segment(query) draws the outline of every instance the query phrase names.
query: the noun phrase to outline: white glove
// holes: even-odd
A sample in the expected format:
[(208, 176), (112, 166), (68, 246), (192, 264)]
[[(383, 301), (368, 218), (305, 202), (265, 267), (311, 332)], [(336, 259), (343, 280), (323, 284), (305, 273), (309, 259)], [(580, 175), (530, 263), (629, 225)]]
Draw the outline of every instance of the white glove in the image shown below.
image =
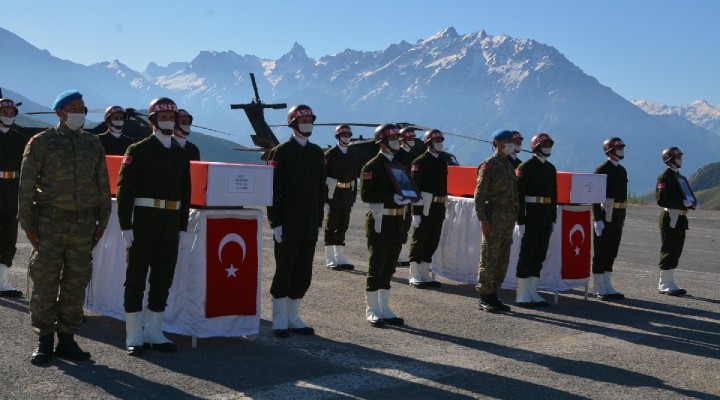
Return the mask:
[(410, 203), (412, 201), (409, 199), (404, 198), (400, 195), (398, 194), (395, 194), (393, 198), (394, 202), (399, 205), (405, 205)]
[(195, 236), (194, 234), (184, 231), (180, 231), (179, 234), (179, 248), (181, 249), (190, 248), (194, 242)]
[(518, 225), (519, 231), (522, 237), (523, 234), (524, 236), (525, 230), (525, 226), (523, 223), (522, 225)]
[(675, 228), (679, 217), (679, 210), (674, 209), (670, 209), (669, 211), (668, 209), (669, 219), (670, 217), (669, 226), (672, 230), (673, 229)]
[(603, 228), (604, 230), (604, 222), (600, 220), (596, 221), (594, 221), (594, 228), (597, 236), (600, 237), (602, 236)]
[(418, 228), (420, 226), (421, 220), (421, 216), (419, 215), (413, 215), (412, 217), (412, 221), (411, 223), (414, 228)]
[(273, 229), (274, 240), (278, 243), (281, 243), (282, 241), (282, 226), (278, 226), (274, 228)]
[(693, 204), (694, 203), (688, 200), (683, 200), (683, 204), (686, 208), (690, 208)]
[(329, 213), (330, 207), (328, 203), (325, 203), (323, 209), (325, 215), (327, 215)]
[(419, 199), (412, 203), (415, 206), (423, 206), (424, 204), (424, 202), (421, 196)]
[(128, 230), (123, 230), (121, 231), (121, 235), (125, 242), (126, 248), (130, 248), (132, 245), (133, 240), (134, 242), (134, 233), (132, 229)]

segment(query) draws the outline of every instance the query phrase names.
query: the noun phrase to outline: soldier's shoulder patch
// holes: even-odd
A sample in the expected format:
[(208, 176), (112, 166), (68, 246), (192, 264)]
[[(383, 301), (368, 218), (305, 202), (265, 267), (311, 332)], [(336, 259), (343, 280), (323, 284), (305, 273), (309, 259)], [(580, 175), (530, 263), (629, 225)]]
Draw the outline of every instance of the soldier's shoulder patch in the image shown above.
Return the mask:
[(372, 172), (363, 172), (362, 175), (362, 179), (364, 180), (368, 180), (372, 179)]
[(664, 182), (659, 182), (657, 185), (657, 189), (664, 189), (665, 185)]
[(124, 164), (128, 165), (132, 164), (132, 156), (129, 156), (127, 155), (123, 157), (122, 164)]
[(481, 162), (479, 169), (482, 170), (486, 170), (490, 168), (490, 166), (487, 162), (483, 162), (482, 164)]
[(420, 171), (420, 165), (418, 164), (412, 164), (411, 169), (412, 172), (416, 172)]
[(523, 171), (522, 170), (518, 168), (519, 169), (515, 169), (515, 176), (519, 178), (522, 177), (523, 173)]
[(267, 165), (275, 167), (276, 165), (277, 167), (277, 162), (274, 160), (268, 160)]

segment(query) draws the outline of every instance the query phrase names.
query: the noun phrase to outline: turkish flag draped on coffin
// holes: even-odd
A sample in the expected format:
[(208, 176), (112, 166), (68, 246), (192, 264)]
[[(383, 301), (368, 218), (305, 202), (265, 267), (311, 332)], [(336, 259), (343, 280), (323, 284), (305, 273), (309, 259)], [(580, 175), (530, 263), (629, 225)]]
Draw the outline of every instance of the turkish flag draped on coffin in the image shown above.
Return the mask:
[(256, 309), (258, 270), (258, 250), (257, 235), (258, 225), (256, 219), (226, 218), (209, 219), (207, 220), (206, 251), (206, 302), (205, 313), (206, 318), (235, 315), (256, 315)]
[(562, 208), (561, 253), (561, 279), (579, 279), (588, 278), (590, 274), (592, 231), (590, 224), (591, 219), (589, 210), (574, 211)]

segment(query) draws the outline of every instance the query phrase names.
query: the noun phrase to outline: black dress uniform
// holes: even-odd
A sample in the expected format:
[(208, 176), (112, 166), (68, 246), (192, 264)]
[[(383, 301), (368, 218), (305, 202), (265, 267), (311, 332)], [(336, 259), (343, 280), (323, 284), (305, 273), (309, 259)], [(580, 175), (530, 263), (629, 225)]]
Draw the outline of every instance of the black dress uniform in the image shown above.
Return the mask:
[(200, 151), (197, 145), (189, 141), (186, 141), (184, 147), (183, 145), (184, 148), (188, 153), (191, 161), (199, 161), (201, 160)]
[[(166, 148), (156, 136), (152, 135), (129, 147), (121, 165), (117, 187), (117, 198), (119, 223), (122, 230), (133, 230), (134, 240), (128, 251), (128, 266), (126, 274), (124, 306), (127, 313), (142, 311), (142, 300), (149, 267), (150, 269), (148, 300), (148, 309), (154, 312), (163, 312), (173, 278), (178, 253), (179, 231), (187, 231), (190, 203), (191, 186), (188, 154), (176, 143), (171, 141), (170, 148)], [(158, 200), (154, 206), (145, 203)]]
[(134, 143), (134, 140), (130, 137), (126, 135), (122, 134), (118, 137), (115, 137), (109, 130), (104, 133), (98, 135), (104, 149), (106, 155), (115, 155), (120, 156), (125, 155), (126, 150), (130, 145)]
[(403, 219), (405, 207), (397, 204), (394, 200), (396, 192), (386, 167), (387, 163), (396, 163), (381, 153), (378, 154), (362, 167), (360, 190), (362, 201), (368, 203), (383, 204), (382, 217), (382, 222), (379, 233), (375, 229), (375, 217), (371, 211), (366, 215), (365, 228), (369, 253), (369, 267), (366, 280), (366, 291), (370, 292), (382, 289), (390, 289), (390, 281), (395, 271), (397, 259), (403, 242), (402, 237), (405, 228)]
[[(410, 171), (411, 165), (415, 157), (411, 151), (407, 151), (404, 146), (402, 147), (394, 154), (393, 161), (406, 167), (407, 171)], [(402, 241), (403, 246), (407, 243), (412, 220), (412, 214), (410, 211), (410, 207), (408, 206), (405, 211), (403, 224)], [(406, 266), (410, 264), (406, 260), (407, 254), (403, 252), (402, 260), (398, 260), (402, 265)], [(402, 253), (402, 246), (401, 251)]]
[[(656, 199), (658, 206), (665, 208), (660, 215), (659, 222), (662, 242), (659, 266), (661, 270), (670, 270), (674, 269), (678, 266), (680, 257), (683, 249), (685, 238), (685, 231), (689, 228), (687, 216), (687, 208), (684, 204), (685, 198), (678, 179), (685, 179), (679, 172), (668, 167), (657, 179), (656, 194)], [(670, 212), (677, 212), (678, 216), (674, 227), (671, 227), (671, 219)]]
[(512, 164), (513, 168), (517, 169), (520, 165), (523, 162), (516, 156), (512, 155), (508, 155), (507, 157), (511, 164)]
[(593, 204), (593, 221), (603, 221), (604, 226), (600, 236), (594, 235), (594, 252), (592, 266), (592, 274), (601, 274), (612, 271), (614, 261), (617, 256), (621, 240), (624, 223), (626, 215), (627, 187), (628, 182), (626, 169), (618, 163), (608, 160), (595, 170), (594, 174), (603, 174), (607, 175), (606, 198), (614, 199), (613, 209), (609, 220), (606, 211), (600, 204)]
[(326, 172), (326, 176), (337, 180), (332, 199), (326, 197), (326, 201), (329, 205), (329, 210), (326, 221), (325, 228), (325, 238), (324, 242), (325, 246), (345, 246), (345, 235), (349, 227), (350, 215), (353, 206), (357, 196), (357, 188), (355, 183), (357, 175), (357, 161), (355, 156), (348, 147), (344, 154), (338, 145), (325, 152)]
[(517, 278), (539, 277), (543, 261), (545, 260), (550, 238), (557, 215), (557, 186), (556, 179), (557, 171), (553, 164), (546, 160), (542, 162), (537, 156), (533, 156), (518, 167), (516, 171), (518, 178), (518, 192), (519, 208), (517, 225), (525, 225), (525, 232), (522, 238), (516, 273)]
[(271, 295), (276, 298), (302, 299), (311, 285), (313, 259), (319, 230), (322, 226), (325, 191), (324, 156), (322, 149), (316, 144), (308, 142), (303, 146), (292, 136), (288, 141), (273, 148), (268, 157), (268, 164), (274, 166), (273, 196), (272, 206), (267, 207), (267, 215), (271, 228), (282, 227), (282, 243), (273, 242), (276, 261), (276, 269), (270, 290)]
[(447, 162), (436, 153), (427, 151), (413, 161), (411, 168), (411, 176), (420, 192), (433, 193), (432, 202), (427, 216), (423, 214), (423, 206), (412, 205), (412, 215), (419, 215), (421, 219), (420, 225), (414, 231), (410, 251), (410, 262), (421, 262), (432, 263), (432, 257), (438, 246), (446, 210), (445, 203), (447, 192), (447, 177), (448, 171)]
[(0, 132), (0, 263), (11, 268), (16, 251), (18, 224), (17, 216), (18, 208), (18, 188), (24, 149), (29, 140), (12, 125), (7, 133)]

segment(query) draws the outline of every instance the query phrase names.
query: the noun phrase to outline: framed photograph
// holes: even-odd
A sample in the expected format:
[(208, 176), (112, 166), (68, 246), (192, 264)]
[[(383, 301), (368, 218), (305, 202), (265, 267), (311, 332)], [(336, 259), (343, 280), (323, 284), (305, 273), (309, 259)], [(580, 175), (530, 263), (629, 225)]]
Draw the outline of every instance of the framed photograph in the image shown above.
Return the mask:
[(414, 201), (420, 198), (420, 194), (411, 178), (407, 170), (403, 165), (388, 163), (385, 164), (388, 171), (388, 174), (395, 188), (397, 194), (399, 194), (404, 198)]
[(683, 193), (684, 199), (692, 202), (693, 206), (697, 205), (697, 201), (687, 179), (683, 176), (677, 174), (677, 179), (680, 187)]

